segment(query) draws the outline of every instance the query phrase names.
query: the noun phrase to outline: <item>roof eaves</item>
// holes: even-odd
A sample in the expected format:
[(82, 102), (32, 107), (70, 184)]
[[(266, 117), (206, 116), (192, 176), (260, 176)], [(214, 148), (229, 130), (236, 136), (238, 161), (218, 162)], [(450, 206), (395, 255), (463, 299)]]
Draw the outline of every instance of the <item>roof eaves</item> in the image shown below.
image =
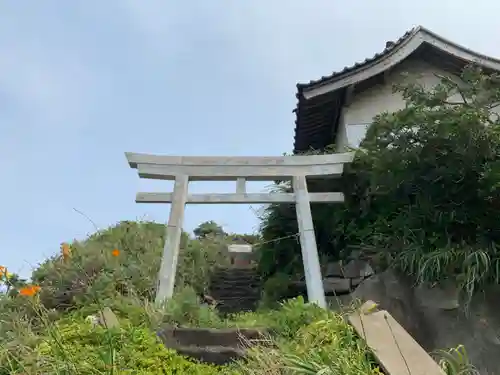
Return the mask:
[(424, 29), (420, 26), (410, 29), (395, 42), (387, 42), (384, 50), (360, 62), (357, 62), (353, 65), (344, 67), (342, 70), (333, 72), (327, 76), (323, 76), (319, 79), (310, 81), (307, 83), (297, 83), (297, 89), (300, 94), (305, 90), (308, 90), (322, 86), (332, 82), (344, 75), (350, 74), (357, 70), (362, 68), (386, 56), (392, 52), (417, 34), (420, 30)]
[(496, 64), (500, 65), (500, 59), (489, 56), (475, 51), (462, 45), (452, 41), (439, 35), (424, 27), (420, 26), (418, 28), (421, 33), (426, 35), (428, 38), (427, 43), (433, 40), (439, 42), (444, 45), (450, 47), (454, 49), (462, 52), (473, 57), (477, 60), (481, 60), (492, 63), (492, 64)]

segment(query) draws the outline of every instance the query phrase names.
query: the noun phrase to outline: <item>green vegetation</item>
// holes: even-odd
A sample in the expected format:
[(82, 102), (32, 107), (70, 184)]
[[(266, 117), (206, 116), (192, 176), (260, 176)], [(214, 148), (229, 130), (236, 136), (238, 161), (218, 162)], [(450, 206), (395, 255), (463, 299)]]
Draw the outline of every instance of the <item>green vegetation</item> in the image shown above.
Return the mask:
[[(310, 186), (311, 191), (344, 191), (346, 204), (324, 205), (313, 205), (312, 209), (318, 245), (322, 256), (331, 259), (345, 258), (356, 250), (370, 257), (378, 267), (396, 266), (419, 281), (437, 281), (450, 278), (456, 279), (466, 295), (470, 296), (484, 285), (500, 282), (500, 235), (498, 229), (498, 218), (500, 214), (500, 118), (493, 110), (500, 104), (499, 76), (486, 76), (472, 66), (464, 71), (462, 77), (465, 84), (459, 85), (444, 76), (438, 85), (431, 89), (420, 86), (411, 79), (395, 89), (401, 92), (406, 102), (406, 107), (394, 113), (383, 113), (376, 117), (352, 164), (347, 166), (343, 179)], [(302, 272), (299, 245), (294, 237), (272, 243), (273, 238), (285, 237), (297, 232), (294, 207), (285, 205), (271, 205), (262, 217), (262, 233), (264, 244), (261, 248), (260, 268), (264, 277), (269, 278), (283, 272), (291, 277)], [(278, 184), (277, 189), (290, 189), (287, 184)], [(333, 150), (328, 147), (320, 152), (329, 153)]]
[(226, 235), (222, 227), (215, 222), (213, 221), (202, 222), (197, 228), (196, 227), (193, 231), (194, 235), (199, 239), (208, 237), (209, 236), (222, 236)]
[[(222, 318), (214, 308), (199, 303), (198, 294), (204, 290), (216, 265), (224, 265), (227, 261), (222, 252), (228, 243), (242, 240), (245, 236), (232, 235), (202, 236), (192, 239), (185, 233), (182, 243), (182, 253), (179, 264), (179, 280), (174, 298), (161, 308), (152, 304), (154, 285), (162, 249), (163, 225), (147, 222), (123, 222), (84, 240), (62, 245), (60, 254), (49, 259), (34, 270), (30, 284), (22, 283), (11, 287), (10, 293), (0, 297), (0, 375), (31, 374), (219, 374), (262, 374), (266, 369), (271, 374), (307, 374), (321, 370), (354, 375), (379, 373), (367, 348), (341, 316), (306, 303), (300, 298), (286, 302), (274, 310), (265, 310)], [(251, 349), (246, 360), (221, 367), (198, 363), (164, 347), (158, 340), (155, 331), (165, 325), (201, 327), (266, 327), (269, 333), (269, 343)], [(105, 308), (110, 307), (120, 320), (120, 328), (107, 328), (93, 325), (87, 317)], [(2, 269), (2, 280), (9, 285), (17, 278)]]
[[(0, 268), (0, 278), (8, 291), (0, 296), (0, 375), (77, 374), (85, 375), (104, 374), (337, 374), (356, 375), (381, 374), (365, 344), (339, 314), (306, 303), (300, 298), (277, 304), (290, 279), (302, 273), (294, 208), (287, 205), (271, 205), (262, 216), (261, 236), (229, 234), (212, 221), (201, 224), (195, 231), (195, 239), (183, 233), (175, 296), (164, 307), (152, 304), (165, 234), (165, 225), (148, 222), (123, 222), (84, 240), (62, 245), (60, 252), (35, 269), (29, 282)], [(407, 107), (395, 113), (384, 113), (374, 119), (374, 124), (343, 178), (337, 181), (312, 185), (311, 191), (343, 190), (346, 196), (345, 205), (313, 205), (313, 214), (318, 243), (323, 257), (334, 259), (346, 257), (355, 249), (369, 255), (379, 267), (397, 267), (421, 281), (455, 278), (470, 297), (481, 285), (500, 282), (500, 254), (497, 248), (499, 237), (495, 224), (500, 212), (500, 165), (497, 161), (500, 150), (499, 118), (491, 111), (500, 100), (497, 77), (489, 77), (469, 68), (462, 77), (468, 85), (460, 86), (445, 78), (430, 91), (411, 83), (397, 88), (407, 101)], [(223, 318), (212, 307), (201, 304), (197, 295), (206, 291), (211, 276), (217, 267), (229, 264), (224, 252), (227, 245), (234, 242), (258, 244), (260, 255), (259, 267), (266, 280), (262, 310)], [(203, 364), (184, 357), (160, 344), (154, 332), (163, 325), (206, 327), (266, 327), (269, 331), (269, 341), (250, 350), (245, 360), (221, 367)], [(442, 354), (442, 365), (448, 374), (472, 374), (465, 353), (461, 347)], [(119, 318), (120, 328), (96, 327), (86, 318), (108, 306)], [(290, 189), (286, 184), (277, 184), (277, 189)], [(463, 101), (456, 103), (453, 94)]]

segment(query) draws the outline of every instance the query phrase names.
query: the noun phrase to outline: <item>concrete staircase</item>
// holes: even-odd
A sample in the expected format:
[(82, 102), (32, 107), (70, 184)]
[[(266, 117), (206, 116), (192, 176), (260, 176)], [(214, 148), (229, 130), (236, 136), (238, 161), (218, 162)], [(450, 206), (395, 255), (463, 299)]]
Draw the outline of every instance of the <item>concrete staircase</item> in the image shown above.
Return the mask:
[(245, 268), (231, 267), (229, 268), (221, 268), (215, 272), (210, 284), (209, 293), (218, 303), (217, 308), (222, 315), (229, 314), (245, 311), (253, 311), (256, 309), (261, 296), (261, 284), (260, 277), (255, 268)]
[(246, 348), (260, 341), (263, 337), (261, 331), (254, 329), (215, 329), (193, 328), (184, 328), (168, 327), (158, 332), (158, 336), (166, 347), (175, 350), (180, 354), (210, 364), (222, 365), (238, 359), (244, 356)]

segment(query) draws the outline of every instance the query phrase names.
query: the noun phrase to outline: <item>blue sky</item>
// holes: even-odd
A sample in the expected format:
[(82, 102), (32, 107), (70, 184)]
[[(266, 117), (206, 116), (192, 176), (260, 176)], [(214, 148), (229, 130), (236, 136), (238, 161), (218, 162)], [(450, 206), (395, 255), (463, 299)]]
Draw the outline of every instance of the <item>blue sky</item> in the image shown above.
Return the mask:
[[(34, 1), (1, 1), (0, 10), (0, 164), (2, 174), (0, 188), (0, 263), (27, 276), (32, 266), (58, 250), (61, 242), (84, 237), (93, 230), (92, 224), (74, 209), (81, 211), (102, 228), (121, 220), (141, 218), (166, 221), (170, 207), (164, 205), (138, 205), (133, 201), (137, 191), (169, 191), (170, 183), (141, 181), (125, 160), (124, 151), (185, 155), (279, 155), (292, 149), (294, 124), (295, 84), (325, 75), (383, 49), (386, 40), (396, 39), (414, 25), (421, 24), (446, 37), (481, 52), (498, 57), (499, 26), (496, 19), (500, 5), (489, 1), (475, 1), (473, 10), (466, 1), (384, 1), (360, 0), (349, 2), (331, 0), (231, 1), (227, 0), (201, 1), (112, 0)], [(248, 206), (191, 206), (187, 208), (185, 229), (191, 230), (202, 221), (213, 219), (232, 232), (252, 232), (258, 224), (254, 210)], [(232, 184), (194, 184), (192, 192), (230, 192)], [(250, 190), (262, 189), (263, 185), (251, 185)]]

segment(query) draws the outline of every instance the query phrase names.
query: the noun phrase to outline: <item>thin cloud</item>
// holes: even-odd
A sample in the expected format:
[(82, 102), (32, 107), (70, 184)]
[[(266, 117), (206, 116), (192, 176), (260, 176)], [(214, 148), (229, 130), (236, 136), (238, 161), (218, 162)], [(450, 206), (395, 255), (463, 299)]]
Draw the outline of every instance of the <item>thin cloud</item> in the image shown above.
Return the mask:
[[(385, 41), (397, 38), (412, 27), (421, 24), (458, 42), (479, 50), (494, 53), (486, 36), (496, 35), (497, 27), (495, 22), (473, 22), (466, 28), (463, 20), (477, 18), (468, 15), (483, 15), (496, 9), (500, 11), (500, 5), (488, 0), (471, 8), (466, 0), (445, 1), (438, 4), (434, 1), (426, 0), (411, 4), (404, 2), (388, 1), (384, 3), (362, 0), (348, 3), (328, 0), (316, 0), (310, 3), (299, 0), (278, 1), (272, 2), (261, 0), (246, 2), (223, 0), (215, 2), (193, 1), (174, 3), (157, 0), (149, 1), (126, 0), (119, 3), (131, 26), (144, 37), (145, 43), (163, 53), (172, 53), (172, 44), (187, 43), (194, 38), (203, 38), (208, 35), (222, 39), (239, 55), (251, 55), (254, 59), (247, 64), (257, 65), (262, 74), (262, 80), (292, 86), (297, 82), (315, 79), (381, 51), (385, 45)], [(174, 51), (182, 53), (184, 47), (180, 46)], [(244, 71), (244, 62), (237, 67)]]
[(92, 88), (96, 82), (93, 72), (74, 56), (65, 50), (55, 50), (46, 45), (36, 47), (20, 43), (15, 46), (0, 46), (0, 53), (3, 57), (0, 61), (0, 86), (4, 96), (17, 108), (30, 116), (32, 125), (40, 124), (46, 125), (62, 125), (67, 128), (72, 124), (63, 121), (82, 114), (91, 97)]

